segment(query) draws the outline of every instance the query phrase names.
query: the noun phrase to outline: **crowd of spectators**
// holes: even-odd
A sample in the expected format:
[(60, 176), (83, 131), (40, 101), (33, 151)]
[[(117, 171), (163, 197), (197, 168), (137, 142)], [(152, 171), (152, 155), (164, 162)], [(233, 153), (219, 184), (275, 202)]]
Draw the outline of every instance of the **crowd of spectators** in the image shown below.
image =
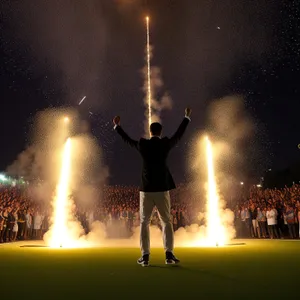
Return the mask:
[[(294, 185), (281, 190), (275, 189), (271, 190), (253, 187), (247, 199), (238, 203), (234, 209), (235, 221), (235, 226), (238, 238), (299, 238), (300, 202), (300, 185)], [(0, 189), (0, 243), (29, 239), (42, 239), (44, 233), (49, 230), (51, 211), (50, 203), (35, 202), (30, 196), (26, 187), (15, 187), (2, 185)], [(76, 205), (75, 214), (85, 231), (89, 232), (94, 221), (99, 221), (105, 224), (109, 235), (113, 237), (125, 237), (131, 234), (133, 228), (139, 225), (139, 192), (137, 187), (123, 186), (104, 186), (102, 199), (91, 207), (87, 208), (80, 204)], [(187, 185), (179, 185), (176, 190), (171, 191), (172, 207), (172, 218), (174, 229), (197, 223), (201, 225), (198, 217), (200, 209), (199, 200)], [(152, 219), (152, 224), (160, 226), (158, 214), (155, 210)]]
[(23, 188), (17, 187), (4, 186), (0, 186), (0, 243), (11, 241), (9, 242), (19, 239), (28, 239), (26, 238), (40, 239), (48, 227), (48, 218), (44, 218), (45, 212), (41, 212), (39, 207), (32, 202), (26, 194), (26, 192)]
[(235, 225), (238, 238), (281, 238), (279, 239), (288, 238), (295, 239), (300, 237), (300, 230), (299, 226), (300, 220), (300, 184), (294, 184), (293, 186), (280, 189), (264, 189), (255, 186), (251, 188), (249, 197), (246, 201), (242, 201), (235, 207)]
[[(0, 186), (0, 243), (28, 239), (41, 239), (49, 229), (51, 213), (51, 207), (50, 203), (35, 202), (31, 198), (26, 187), (20, 187)], [(100, 202), (86, 208), (82, 203), (77, 203), (74, 213), (87, 234), (91, 228), (93, 221), (99, 221), (105, 224), (109, 235), (116, 238), (125, 237), (131, 234), (134, 227), (139, 226), (139, 191), (137, 187), (123, 186), (105, 186), (103, 192), (103, 196)], [(172, 202), (172, 217), (174, 229), (185, 226), (197, 221), (197, 216), (194, 209), (193, 201), (179, 201), (184, 198), (182, 194), (187, 192), (185, 185), (179, 185), (178, 189), (171, 192)], [(158, 212), (154, 211), (151, 223), (160, 227)]]

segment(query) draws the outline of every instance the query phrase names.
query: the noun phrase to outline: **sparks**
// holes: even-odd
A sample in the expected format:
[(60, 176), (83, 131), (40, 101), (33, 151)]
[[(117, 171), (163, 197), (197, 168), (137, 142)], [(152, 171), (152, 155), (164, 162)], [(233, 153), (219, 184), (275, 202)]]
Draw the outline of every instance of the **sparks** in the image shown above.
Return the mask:
[(61, 168), (60, 179), (57, 188), (56, 196), (54, 200), (54, 213), (53, 228), (52, 237), (49, 246), (55, 248), (64, 246), (64, 245), (68, 240), (68, 223), (69, 208), (68, 204), (69, 194), (69, 184), (71, 164), (71, 140), (72, 139), (68, 138), (64, 146), (62, 157), (62, 163)]
[(225, 244), (225, 229), (223, 225), (221, 220), (220, 211), (219, 196), (217, 190), (217, 186), (215, 176), (213, 157), (213, 148), (211, 143), (208, 137), (206, 137), (206, 147), (207, 169), (208, 181), (207, 204), (207, 233), (206, 242), (207, 246), (221, 246)]
[(147, 81), (148, 79), (147, 88), (148, 107), (148, 121), (149, 129), (152, 122), (151, 100), (151, 71), (150, 58), (151, 60), (150, 53), (150, 35), (149, 22), (149, 18), (147, 15), (146, 19), (147, 35)]
[(81, 105), (82, 103), (86, 98), (86, 96), (84, 96), (81, 100), (78, 105)]

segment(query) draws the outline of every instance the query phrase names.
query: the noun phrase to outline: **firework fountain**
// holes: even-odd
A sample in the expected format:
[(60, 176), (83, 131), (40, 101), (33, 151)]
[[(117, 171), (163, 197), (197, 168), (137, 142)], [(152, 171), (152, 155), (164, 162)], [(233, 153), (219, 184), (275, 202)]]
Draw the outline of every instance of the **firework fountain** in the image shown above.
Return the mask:
[(67, 219), (69, 207), (69, 203), (68, 199), (70, 194), (69, 186), (69, 182), (71, 169), (71, 153), (72, 147), (71, 140), (69, 137), (65, 143), (62, 155), (62, 161), (60, 179), (58, 184), (57, 189), (56, 195), (54, 201), (54, 213), (53, 220), (54, 218), (53, 227), (53, 234), (49, 244), (52, 247), (62, 247), (69, 243), (69, 240)]
[(214, 160), (214, 156), (212, 144), (208, 137), (205, 137), (206, 149), (207, 171), (207, 231), (207, 235), (203, 242), (208, 246), (220, 246), (225, 244), (226, 238), (226, 231), (224, 226), (222, 222), (221, 212), (222, 208), (220, 204), (220, 198), (218, 194), (216, 179), (215, 175)]

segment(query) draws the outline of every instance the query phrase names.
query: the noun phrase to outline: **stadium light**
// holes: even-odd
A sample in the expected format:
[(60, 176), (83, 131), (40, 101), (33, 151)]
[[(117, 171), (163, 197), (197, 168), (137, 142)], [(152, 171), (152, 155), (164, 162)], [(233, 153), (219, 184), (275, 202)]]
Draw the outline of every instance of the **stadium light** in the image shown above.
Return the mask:
[(0, 174), (0, 180), (3, 181), (7, 181), (7, 179), (5, 175), (4, 174)]

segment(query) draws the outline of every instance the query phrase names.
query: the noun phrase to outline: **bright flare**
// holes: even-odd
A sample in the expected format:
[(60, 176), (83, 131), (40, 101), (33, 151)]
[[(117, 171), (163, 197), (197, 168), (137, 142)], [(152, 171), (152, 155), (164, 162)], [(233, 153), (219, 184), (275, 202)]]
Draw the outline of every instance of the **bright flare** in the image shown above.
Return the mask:
[(221, 217), (220, 215), (221, 209), (219, 201), (219, 196), (217, 190), (217, 186), (215, 176), (213, 156), (213, 148), (211, 143), (208, 137), (206, 137), (206, 152), (207, 164), (208, 180), (207, 203), (207, 234), (205, 244), (208, 246), (221, 246), (225, 244), (226, 238), (225, 229), (222, 223)]
[(68, 218), (70, 214), (69, 195), (70, 195), (69, 184), (71, 168), (71, 141), (69, 137), (64, 146), (62, 157), (62, 163), (59, 183), (58, 183), (56, 195), (54, 201), (54, 210), (53, 229), (51, 237), (49, 244), (50, 247), (62, 247), (66, 245), (69, 246), (68, 222)]
[(150, 128), (150, 124), (151, 126), (152, 120), (151, 101), (151, 67), (150, 62), (151, 58), (150, 49), (150, 37), (149, 22), (149, 18), (147, 15), (146, 19), (147, 35), (147, 81), (148, 81), (147, 85), (147, 89), (148, 107), (148, 124)]

